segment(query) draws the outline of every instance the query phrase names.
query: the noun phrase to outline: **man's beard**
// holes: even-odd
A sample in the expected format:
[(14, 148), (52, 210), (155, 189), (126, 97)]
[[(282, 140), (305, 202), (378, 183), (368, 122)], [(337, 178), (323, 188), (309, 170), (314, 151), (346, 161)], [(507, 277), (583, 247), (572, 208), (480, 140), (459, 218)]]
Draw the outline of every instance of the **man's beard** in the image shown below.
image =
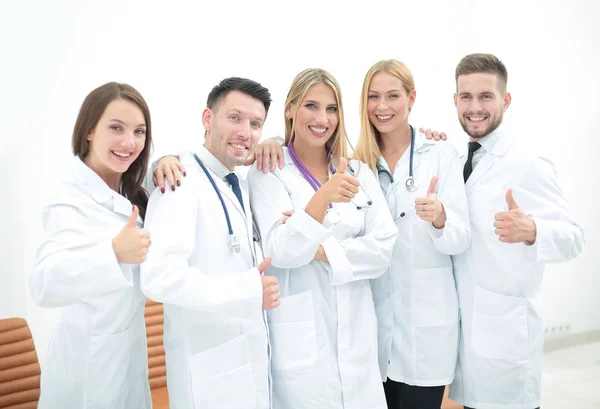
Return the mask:
[(471, 138), (476, 139), (480, 139), (488, 135), (498, 128), (502, 122), (503, 117), (502, 113), (497, 119), (497, 120), (492, 123), (484, 130), (482, 134), (471, 134), (469, 131), (467, 126), (466, 121), (463, 116), (463, 120), (459, 120), (460, 123), (465, 133), (467, 133)]

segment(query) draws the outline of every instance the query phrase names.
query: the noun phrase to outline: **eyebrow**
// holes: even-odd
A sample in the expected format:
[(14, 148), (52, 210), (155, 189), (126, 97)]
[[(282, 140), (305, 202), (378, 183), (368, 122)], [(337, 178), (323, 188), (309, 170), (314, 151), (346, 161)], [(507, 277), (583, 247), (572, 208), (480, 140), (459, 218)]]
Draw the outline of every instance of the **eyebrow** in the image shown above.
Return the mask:
[[(320, 105), (319, 102), (312, 100), (305, 100), (304, 103), (311, 103), (316, 105)], [(327, 104), (327, 106), (336, 106), (338, 105), (337, 102), (335, 102)]]
[[(242, 115), (246, 114), (245, 113), (238, 109), (234, 108), (228, 111), (228, 114), (235, 113)], [(257, 116), (256, 115), (253, 119), (253, 120), (257, 120), (263, 122), (265, 121), (265, 118)]]
[[(108, 121), (114, 121), (124, 125), (128, 125), (126, 123), (118, 119), (111, 119)], [(141, 126), (146, 127), (146, 124), (144, 123), (142, 123), (136, 126), (140, 127)]]
[[(400, 92), (403, 90), (399, 89), (393, 89), (386, 92), (387, 93), (396, 92)], [(374, 90), (370, 90), (367, 92), (370, 92), (379, 94), (379, 92)]]

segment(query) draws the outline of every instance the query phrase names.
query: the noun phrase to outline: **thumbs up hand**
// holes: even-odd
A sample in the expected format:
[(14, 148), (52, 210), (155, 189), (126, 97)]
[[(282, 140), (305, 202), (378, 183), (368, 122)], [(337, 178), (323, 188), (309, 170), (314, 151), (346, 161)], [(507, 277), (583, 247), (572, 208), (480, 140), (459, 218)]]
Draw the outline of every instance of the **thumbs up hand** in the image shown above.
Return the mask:
[(313, 197), (306, 206), (305, 211), (319, 223), (323, 222), (329, 204), (333, 202), (337, 203), (341, 202), (346, 203), (350, 202), (354, 196), (358, 193), (360, 182), (356, 177), (346, 174), (345, 173), (349, 166), (346, 159), (341, 157), (339, 161), (339, 165), (337, 170), (331, 178), (319, 188)]
[(121, 231), (112, 241), (113, 250), (119, 262), (130, 264), (138, 264), (144, 261), (148, 252), (149, 247), (151, 243), (149, 230), (145, 229), (137, 229), (137, 220), (139, 213), (138, 207), (134, 205), (132, 213), (128, 221)]
[(514, 243), (525, 242), (530, 245), (535, 243), (536, 237), (536, 227), (535, 222), (524, 213), (513, 198), (512, 189), (508, 189), (505, 196), (505, 199), (508, 206), (508, 211), (500, 212), (496, 213), (494, 225), (495, 229), (495, 233), (499, 236), (499, 240), (504, 243)]
[(433, 226), (439, 229), (443, 228), (445, 226), (446, 218), (446, 213), (443, 205), (439, 200), (436, 193), (437, 184), (439, 180), (439, 176), (434, 176), (430, 182), (426, 197), (420, 197), (415, 199), (415, 209), (418, 216), (423, 220), (427, 222), (431, 222)]
[(353, 176), (345, 174), (348, 167), (348, 164), (346, 159), (342, 157), (339, 161), (339, 167), (335, 173), (318, 191), (318, 192), (323, 200), (327, 205), (331, 202), (341, 202), (348, 203), (359, 192), (358, 188), (360, 184), (359, 180)]

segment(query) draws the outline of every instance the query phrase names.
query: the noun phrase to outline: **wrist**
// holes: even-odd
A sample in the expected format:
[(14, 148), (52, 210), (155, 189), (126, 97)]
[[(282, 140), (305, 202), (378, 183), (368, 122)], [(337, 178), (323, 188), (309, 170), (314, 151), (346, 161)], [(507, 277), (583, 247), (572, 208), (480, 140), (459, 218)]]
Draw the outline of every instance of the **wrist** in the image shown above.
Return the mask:
[(532, 245), (535, 243), (537, 235), (537, 228), (534, 220), (530, 218), (529, 219), (530, 226), (529, 233), (529, 238), (528, 236), (527, 242)]
[(440, 229), (444, 228), (447, 219), (445, 211), (443, 204), (440, 203), (442, 210), (439, 216), (432, 223), (435, 228)]

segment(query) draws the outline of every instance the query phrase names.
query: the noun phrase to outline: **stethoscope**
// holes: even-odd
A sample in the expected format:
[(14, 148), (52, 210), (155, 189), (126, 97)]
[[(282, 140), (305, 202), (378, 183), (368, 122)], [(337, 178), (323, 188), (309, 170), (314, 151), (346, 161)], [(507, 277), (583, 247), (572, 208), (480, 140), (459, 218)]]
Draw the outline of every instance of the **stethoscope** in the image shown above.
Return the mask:
[[(405, 187), (407, 191), (412, 192), (416, 191), (419, 186), (418, 181), (414, 178), (413, 169), (414, 146), (415, 142), (415, 131), (411, 124), (410, 126), (411, 130), (410, 159), (409, 160), (409, 175), (405, 182)], [(388, 176), (392, 185), (394, 185), (395, 181), (393, 175), (389, 171), (379, 164), (378, 163), (377, 168), (378, 174), (384, 174)]]
[(223, 198), (221, 193), (216, 184), (213, 178), (210, 174), (208, 170), (198, 156), (194, 154), (196, 160), (208, 178), (214, 189), (221, 203), (226, 220), (228, 228), (229, 236), (228, 244), (230, 249), (236, 253), (240, 253), (240, 243), (238, 239), (233, 232), (229, 214)]

